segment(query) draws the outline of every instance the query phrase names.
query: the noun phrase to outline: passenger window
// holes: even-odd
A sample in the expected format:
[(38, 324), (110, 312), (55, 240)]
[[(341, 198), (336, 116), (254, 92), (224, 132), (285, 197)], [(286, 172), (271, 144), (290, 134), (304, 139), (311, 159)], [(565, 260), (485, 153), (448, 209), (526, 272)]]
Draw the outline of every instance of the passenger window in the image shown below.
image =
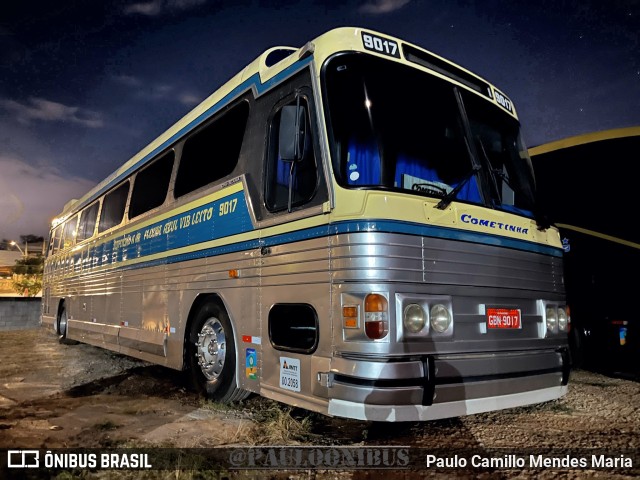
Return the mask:
[[(265, 191), (265, 202), (268, 209), (273, 212), (280, 211), (288, 208), (289, 200), (289, 186), (291, 182), (291, 208), (305, 204), (313, 198), (318, 184), (317, 164), (313, 146), (313, 137), (309, 114), (308, 102), (304, 98), (300, 98), (300, 106), (305, 109), (306, 123), (308, 131), (301, 160), (295, 162), (283, 161), (279, 154), (280, 120), (283, 104), (272, 118), (269, 137), (269, 146), (267, 157)], [(294, 99), (286, 105), (296, 105), (296, 100)]]
[(96, 202), (90, 206), (86, 208), (81, 212), (76, 239), (77, 242), (80, 242), (93, 236), (94, 231), (98, 212), (99, 208), (99, 202)]
[(249, 106), (247, 102), (243, 101), (227, 111), (211, 123), (188, 137), (184, 145), (177, 174), (174, 191), (174, 196), (178, 198), (228, 175), (233, 171), (238, 161), (246, 127), (249, 111)]
[(51, 255), (57, 253), (59, 245), (60, 239), (61, 239), (63, 226), (59, 225), (52, 231), (50, 240), (49, 253)]
[(315, 310), (311, 305), (305, 304), (276, 304), (270, 309), (268, 320), (269, 337), (272, 344), (276, 349), (281, 350), (305, 353), (312, 353), (316, 348), (318, 344), (318, 318)]
[(76, 230), (78, 218), (79, 216), (75, 215), (66, 221), (64, 228), (62, 249), (66, 249), (71, 247), (75, 245)]
[(129, 210), (129, 219), (134, 218), (163, 204), (167, 194), (175, 156), (174, 152), (170, 151), (155, 161), (149, 166), (137, 173), (134, 184), (132, 194)]
[(98, 232), (103, 232), (121, 223), (123, 218), (128, 194), (130, 181), (127, 181), (106, 195), (103, 201), (102, 211), (100, 216), (100, 220), (98, 228)]

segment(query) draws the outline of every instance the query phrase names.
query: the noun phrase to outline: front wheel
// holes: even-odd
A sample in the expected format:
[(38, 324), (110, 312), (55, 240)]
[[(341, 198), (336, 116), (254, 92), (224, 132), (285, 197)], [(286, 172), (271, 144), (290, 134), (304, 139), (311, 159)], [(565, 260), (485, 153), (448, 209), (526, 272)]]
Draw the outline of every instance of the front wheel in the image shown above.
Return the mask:
[(211, 399), (225, 403), (240, 400), (247, 397), (249, 393), (237, 387), (236, 376), (236, 353), (233, 329), (225, 310), (214, 303), (210, 303), (201, 307), (196, 314), (189, 335), (187, 347), (187, 358), (192, 382), (198, 391), (204, 392)]

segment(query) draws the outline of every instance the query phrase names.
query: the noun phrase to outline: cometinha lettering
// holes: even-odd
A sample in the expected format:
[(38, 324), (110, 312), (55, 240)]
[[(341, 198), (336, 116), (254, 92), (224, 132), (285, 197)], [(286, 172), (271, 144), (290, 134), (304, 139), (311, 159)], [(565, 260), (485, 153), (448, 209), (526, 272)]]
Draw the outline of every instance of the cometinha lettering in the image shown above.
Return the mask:
[(460, 220), (464, 223), (482, 226), (490, 228), (513, 232), (520, 233), (524, 235), (528, 234), (529, 229), (524, 227), (512, 225), (507, 223), (488, 220), (475, 217), (469, 214), (461, 214)]

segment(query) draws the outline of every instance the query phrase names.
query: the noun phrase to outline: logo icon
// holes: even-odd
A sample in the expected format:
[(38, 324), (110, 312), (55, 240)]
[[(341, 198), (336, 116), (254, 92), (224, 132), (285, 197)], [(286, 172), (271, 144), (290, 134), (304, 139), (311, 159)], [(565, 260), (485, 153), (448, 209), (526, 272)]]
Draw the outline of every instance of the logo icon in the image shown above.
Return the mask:
[(8, 468), (39, 468), (39, 450), (8, 450), (7, 455), (7, 464)]

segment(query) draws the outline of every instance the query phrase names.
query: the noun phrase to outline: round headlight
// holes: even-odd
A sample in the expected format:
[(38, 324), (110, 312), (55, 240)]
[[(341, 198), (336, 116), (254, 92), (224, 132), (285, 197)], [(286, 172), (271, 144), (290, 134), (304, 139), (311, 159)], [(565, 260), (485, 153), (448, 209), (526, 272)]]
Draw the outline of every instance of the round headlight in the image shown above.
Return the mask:
[(558, 308), (558, 327), (560, 331), (566, 331), (568, 323), (568, 316), (564, 308)]
[(430, 313), (430, 323), (432, 328), (437, 332), (442, 333), (446, 331), (449, 327), (451, 323), (451, 316), (448, 309), (444, 305), (439, 304), (432, 306)]
[(557, 325), (557, 316), (556, 309), (551, 307), (547, 307), (546, 310), (546, 320), (547, 330), (552, 332), (556, 331)]
[(404, 314), (403, 323), (406, 330), (412, 333), (417, 333), (421, 331), (426, 324), (426, 313), (423, 308), (419, 305), (415, 304), (409, 304), (404, 310)]

